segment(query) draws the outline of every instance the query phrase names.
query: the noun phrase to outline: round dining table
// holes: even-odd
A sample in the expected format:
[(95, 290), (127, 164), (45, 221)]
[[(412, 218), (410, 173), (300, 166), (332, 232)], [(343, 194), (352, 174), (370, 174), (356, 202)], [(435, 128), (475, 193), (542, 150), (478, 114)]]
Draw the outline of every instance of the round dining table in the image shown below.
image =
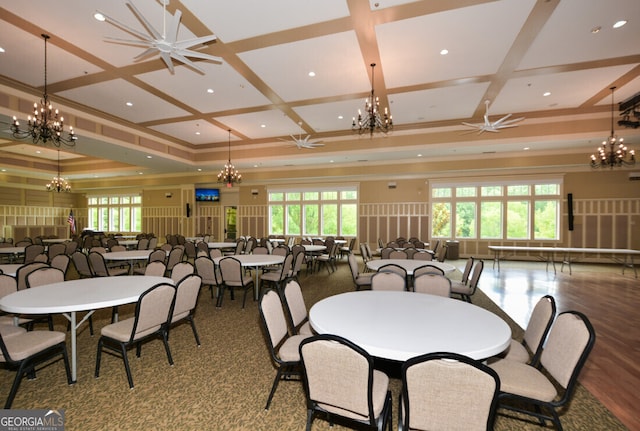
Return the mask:
[(419, 355), (436, 352), (451, 352), (465, 355), (477, 360), (482, 360), (502, 352), (510, 345), (512, 334), (509, 325), (498, 316), (482, 308), (460, 300), (421, 293), (389, 291), (355, 291), (328, 297), (313, 305), (309, 313), (310, 326), (319, 334), (335, 334), (350, 340), (375, 357), (396, 361), (404, 361)]
[[(8, 313), (23, 314), (61, 314), (70, 321), (72, 381), (77, 381), (77, 328), (97, 309), (105, 308), (137, 302), (142, 293), (159, 283), (167, 283), (174, 284), (171, 278), (148, 276), (120, 276), (118, 277), (99, 277), (79, 279), (49, 284), (18, 291), (0, 298), (0, 309)], [(77, 311), (90, 311), (77, 323)]]
[(132, 274), (134, 266), (137, 261), (144, 261), (148, 260), (149, 256), (154, 250), (139, 250), (136, 249), (132, 250), (101, 253), (106, 261), (126, 261), (129, 265), (130, 274)]
[(219, 265), (220, 260), (224, 258), (231, 257), (240, 261), (242, 267), (255, 269), (254, 298), (258, 301), (260, 290), (260, 268), (265, 266), (276, 265), (281, 265), (284, 261), (285, 257), (281, 255), (267, 254), (241, 254), (239, 255), (234, 255), (218, 257), (213, 259), (215, 266)]
[(373, 271), (378, 271), (383, 266), (389, 264), (394, 264), (400, 266), (406, 270), (408, 276), (413, 275), (413, 271), (417, 268), (428, 264), (442, 269), (446, 273), (454, 272), (456, 268), (454, 265), (444, 262), (407, 259), (375, 259), (367, 262), (366, 266)]

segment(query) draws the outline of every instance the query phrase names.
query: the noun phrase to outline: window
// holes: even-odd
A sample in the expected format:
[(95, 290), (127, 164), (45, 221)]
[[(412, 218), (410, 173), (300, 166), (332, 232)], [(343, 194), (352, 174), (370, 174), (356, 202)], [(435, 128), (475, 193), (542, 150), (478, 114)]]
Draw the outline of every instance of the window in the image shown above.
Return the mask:
[(431, 237), (438, 238), (470, 239), (549, 240), (559, 240), (560, 230), (560, 206), (561, 180), (536, 180), (519, 183), (487, 184), (431, 184)]
[(284, 235), (325, 236), (355, 236), (357, 231), (357, 199), (358, 195), (356, 187), (348, 187), (344, 188), (303, 188), (295, 190), (268, 190), (269, 212), (270, 234)]
[(135, 195), (120, 196), (120, 195), (112, 196), (93, 196), (88, 198), (88, 228), (99, 231), (124, 232), (140, 232), (142, 229), (142, 201), (141, 196)]

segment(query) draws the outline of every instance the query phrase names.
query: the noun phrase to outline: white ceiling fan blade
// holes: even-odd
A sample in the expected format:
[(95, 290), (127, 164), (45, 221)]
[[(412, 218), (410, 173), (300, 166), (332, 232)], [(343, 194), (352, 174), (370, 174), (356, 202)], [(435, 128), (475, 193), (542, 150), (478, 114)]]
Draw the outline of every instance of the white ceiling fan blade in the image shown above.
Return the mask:
[(173, 44), (178, 48), (184, 49), (193, 47), (197, 45), (203, 44), (217, 39), (217, 36), (213, 35), (208, 35), (210, 36), (205, 36), (186, 40), (178, 41)]
[(189, 66), (203, 74), (205, 74), (205, 71), (189, 59), (183, 55), (177, 52), (172, 52), (171, 57)]
[(521, 117), (519, 118), (513, 119), (506, 121), (503, 122), (499, 125), (502, 126), (503, 126), (515, 123), (521, 121), (525, 119), (525, 117)]
[(166, 65), (169, 69), (171, 73), (174, 73), (174, 69), (172, 60), (171, 59), (171, 55), (165, 52), (160, 52), (160, 56)]
[(462, 122), (461, 124), (463, 124), (463, 125), (475, 128), (478, 128), (483, 127), (477, 124), (474, 124), (466, 122)]
[(150, 47), (154, 45), (153, 41), (147, 39), (137, 40), (125, 39), (109, 37), (105, 37), (105, 40), (108, 42), (127, 45), (136, 46)]
[(177, 39), (181, 17), (182, 13), (181, 10), (176, 10), (176, 12), (173, 16), (168, 29), (167, 30), (167, 34), (163, 36), (165, 40), (170, 43), (176, 43)]
[(177, 51), (178, 52), (185, 56), (189, 57), (198, 58), (211, 61), (212, 62), (218, 64), (222, 64), (222, 59), (219, 57), (214, 56), (196, 51), (190, 50), (186, 50), (182, 49)]
[(153, 47), (151, 47), (146, 50), (140, 54), (134, 57), (134, 61), (139, 61), (145, 58), (156, 55), (158, 51)]
[(156, 39), (162, 39), (162, 36), (147, 20), (135, 6), (132, 1), (125, 3), (128, 5), (134, 14), (143, 25), (150, 34)]
[(97, 13), (101, 13), (103, 17), (104, 15), (105, 21), (117, 27), (126, 32), (138, 37), (143, 40), (149, 40), (149, 35), (140, 32), (118, 21), (99, 11)]
[(512, 114), (508, 114), (493, 123), (493, 125), (498, 125), (512, 116)]

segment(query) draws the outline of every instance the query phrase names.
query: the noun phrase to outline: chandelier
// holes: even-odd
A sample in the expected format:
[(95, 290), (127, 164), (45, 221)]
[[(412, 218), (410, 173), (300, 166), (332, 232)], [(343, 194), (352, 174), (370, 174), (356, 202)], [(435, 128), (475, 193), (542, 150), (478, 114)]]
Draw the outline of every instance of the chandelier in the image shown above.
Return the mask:
[(241, 175), (231, 162), (231, 129), (228, 130), (229, 135), (228, 154), (228, 163), (226, 163), (223, 169), (219, 173), (216, 180), (220, 183), (226, 183), (226, 187), (231, 188), (234, 183), (241, 183), (242, 179)]
[(616, 87), (610, 87), (612, 100), (611, 107), (611, 134), (607, 140), (603, 141), (601, 146), (597, 150), (597, 154), (591, 154), (591, 167), (596, 168), (611, 168), (625, 166), (631, 166), (635, 164), (635, 154), (634, 150), (630, 150), (624, 145), (623, 138), (618, 138), (614, 132), (614, 91)]
[(27, 125), (27, 130), (22, 130), (16, 116), (13, 116), (13, 121), (11, 126), (12, 136), (17, 139), (23, 139), (31, 137), (34, 144), (51, 142), (55, 146), (59, 148), (62, 145), (73, 147), (77, 138), (71, 126), (67, 138), (63, 137), (64, 127), (64, 119), (48, 100), (47, 87), (47, 40), (51, 37), (46, 34), (42, 34), (44, 41), (44, 93), (40, 103), (34, 103), (34, 107), (33, 116), (28, 116)]
[(47, 191), (52, 192), (71, 192), (71, 187), (65, 179), (61, 176), (60, 169), (60, 150), (58, 150), (57, 167), (57, 176), (54, 176), (50, 182), (46, 184)]
[(374, 94), (374, 69), (376, 64), (372, 62), (371, 67), (372, 71), (371, 76), (372, 83), (371, 96), (365, 100), (365, 109), (364, 116), (359, 109), (357, 119), (353, 116), (352, 129), (353, 131), (357, 131), (360, 135), (367, 133), (372, 137), (374, 132), (378, 131), (385, 134), (393, 129), (393, 124), (392, 117), (389, 113), (388, 109), (385, 107), (383, 116), (380, 113), (379, 99)]

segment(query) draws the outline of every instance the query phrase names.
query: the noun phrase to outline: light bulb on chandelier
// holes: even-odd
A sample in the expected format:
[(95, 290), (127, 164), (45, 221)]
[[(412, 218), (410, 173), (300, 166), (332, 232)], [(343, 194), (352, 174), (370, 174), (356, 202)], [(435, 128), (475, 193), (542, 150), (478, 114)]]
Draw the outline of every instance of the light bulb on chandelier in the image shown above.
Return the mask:
[(590, 167), (597, 168), (611, 168), (625, 166), (631, 166), (635, 164), (635, 151), (628, 149), (624, 142), (624, 138), (618, 138), (614, 132), (614, 91), (616, 88), (615, 86), (610, 88), (612, 101), (611, 106), (611, 134), (602, 144), (597, 150), (597, 154), (590, 155), (591, 160)]
[(219, 173), (216, 180), (220, 183), (226, 183), (226, 188), (232, 188), (234, 183), (242, 183), (242, 175), (236, 170), (234, 166), (231, 162), (231, 140), (231, 129), (228, 130), (229, 135), (228, 148), (228, 161), (223, 168)]

